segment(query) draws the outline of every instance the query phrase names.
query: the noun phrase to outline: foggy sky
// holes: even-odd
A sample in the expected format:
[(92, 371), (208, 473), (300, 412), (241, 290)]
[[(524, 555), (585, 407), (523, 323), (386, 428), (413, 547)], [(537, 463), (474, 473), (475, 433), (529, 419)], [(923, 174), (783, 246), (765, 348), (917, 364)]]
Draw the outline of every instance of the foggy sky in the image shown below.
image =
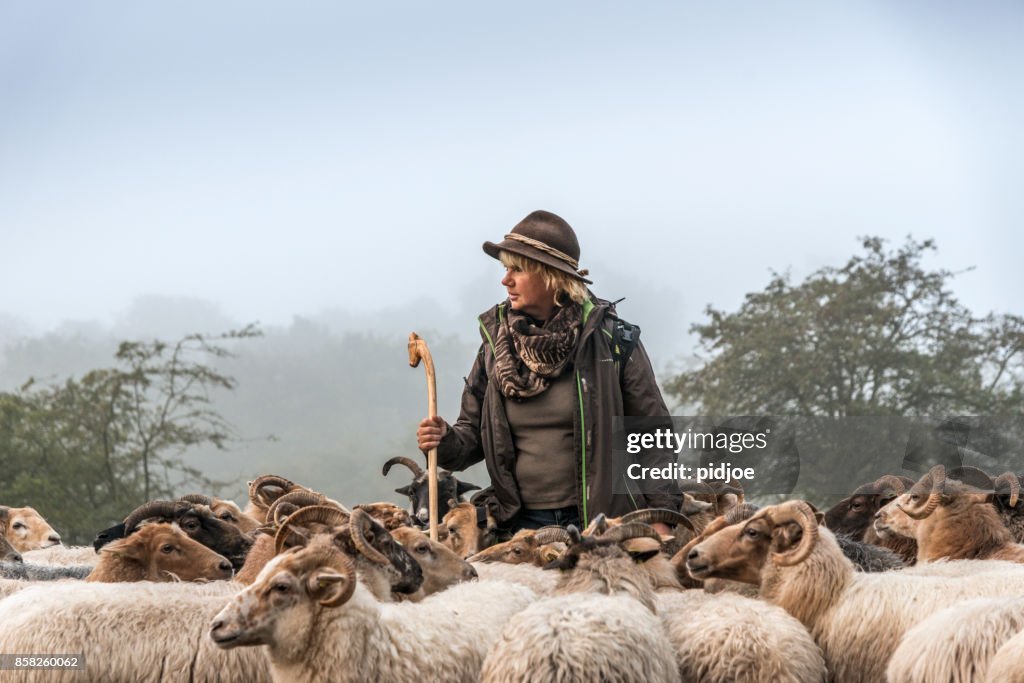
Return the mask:
[(299, 6), (260, 2), (0, 3), (0, 339), (89, 325), (125, 327), (144, 296), (179, 298), (209, 307), (211, 318), (276, 325), (327, 312), (432, 311), (450, 331), (475, 335), (471, 312), (503, 299), (500, 266), (479, 250), (534, 208), (553, 210), (575, 226), (597, 295), (626, 298), (622, 315), (641, 324), (655, 360), (663, 363), (693, 348), (679, 341), (707, 303), (734, 311), (746, 292), (763, 288), (771, 270), (791, 269), (796, 278), (859, 251), (857, 235), (935, 237), (941, 251), (928, 265), (977, 269), (956, 279), (956, 293), (976, 312), (1020, 312), (1023, 121), (1024, 7), (1014, 2), (702, 3), (303, 3)]

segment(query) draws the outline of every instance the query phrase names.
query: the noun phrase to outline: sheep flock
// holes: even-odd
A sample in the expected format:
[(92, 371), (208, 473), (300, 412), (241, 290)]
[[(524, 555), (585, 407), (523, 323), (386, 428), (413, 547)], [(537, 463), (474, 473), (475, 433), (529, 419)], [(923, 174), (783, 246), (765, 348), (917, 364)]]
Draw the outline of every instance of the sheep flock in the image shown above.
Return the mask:
[(552, 526), (510, 534), (464, 496), (478, 487), (441, 470), (443, 522), (436, 542), (426, 532), (424, 469), (410, 458), (391, 458), (382, 473), (399, 463), (410, 471), (413, 483), (396, 489), (409, 503), (341, 501), (277, 475), (263, 475), (250, 482), (245, 505), (199, 493), (145, 503), (98, 532), (92, 547), (68, 547), (35, 508), (0, 505), (0, 681), (358, 682), (481, 681), (486, 683), (651, 682), (1024, 683), (1024, 512), (1019, 475), (937, 465), (916, 480), (891, 474), (863, 484), (827, 510), (802, 499), (758, 507), (735, 481), (688, 483), (679, 510), (641, 509), (615, 519), (599, 514), (581, 528)]

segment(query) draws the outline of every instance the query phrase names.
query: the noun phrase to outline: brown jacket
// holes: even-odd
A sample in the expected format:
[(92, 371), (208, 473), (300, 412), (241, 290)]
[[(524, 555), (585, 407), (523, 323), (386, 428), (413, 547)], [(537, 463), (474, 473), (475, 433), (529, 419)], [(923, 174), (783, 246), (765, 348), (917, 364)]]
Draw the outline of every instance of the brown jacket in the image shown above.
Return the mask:
[[(574, 412), (577, 498), (580, 518), (585, 524), (600, 512), (613, 517), (641, 507), (664, 507), (678, 510), (682, 498), (676, 482), (665, 480), (656, 494), (647, 484), (648, 493), (644, 495), (634, 488), (629, 495), (615, 491), (624, 491), (625, 468), (612, 467), (613, 416), (661, 417), (669, 414), (657, 384), (651, 364), (642, 344), (638, 341), (621, 374), (612, 353), (611, 344), (614, 308), (606, 301), (596, 299), (584, 305), (583, 329), (573, 362), (580, 409)], [(473, 498), (479, 505), (482, 500), (500, 525), (509, 522), (522, 508), (515, 476), (515, 450), (500, 391), (494, 377), (494, 354), (492, 344), (496, 336), (499, 317), (504, 315), (507, 304), (502, 302), (478, 317), (483, 341), (466, 382), (458, 420), (452, 425), (438, 447), (438, 465), (453, 470), (462, 470), (484, 459), (492, 485)], [(641, 456), (643, 466), (664, 465), (669, 457), (661, 454)]]

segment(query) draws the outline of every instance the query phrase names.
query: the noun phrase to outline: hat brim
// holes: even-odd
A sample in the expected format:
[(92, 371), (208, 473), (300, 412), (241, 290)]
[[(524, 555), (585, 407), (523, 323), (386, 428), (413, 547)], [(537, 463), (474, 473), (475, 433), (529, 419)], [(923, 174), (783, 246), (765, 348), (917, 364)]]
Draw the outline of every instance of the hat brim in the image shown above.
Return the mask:
[(541, 263), (566, 274), (575, 279), (588, 284), (593, 284), (593, 282), (583, 277), (568, 264), (549, 254), (525, 243), (508, 239), (496, 244), (489, 241), (484, 242), (482, 246), (484, 252), (493, 258), (500, 260), (500, 251), (508, 251)]

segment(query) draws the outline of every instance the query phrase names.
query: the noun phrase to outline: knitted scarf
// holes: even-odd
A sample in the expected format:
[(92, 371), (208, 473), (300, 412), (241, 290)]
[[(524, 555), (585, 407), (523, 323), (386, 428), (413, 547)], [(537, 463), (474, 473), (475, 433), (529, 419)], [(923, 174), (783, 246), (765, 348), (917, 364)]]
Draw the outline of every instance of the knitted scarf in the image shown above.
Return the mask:
[(502, 394), (507, 397), (523, 399), (538, 395), (546, 390), (550, 381), (559, 377), (567, 365), (576, 346), (581, 329), (582, 307), (578, 304), (573, 303), (556, 309), (555, 315), (540, 327), (530, 316), (510, 309), (498, 328), (495, 343), (495, 370)]

